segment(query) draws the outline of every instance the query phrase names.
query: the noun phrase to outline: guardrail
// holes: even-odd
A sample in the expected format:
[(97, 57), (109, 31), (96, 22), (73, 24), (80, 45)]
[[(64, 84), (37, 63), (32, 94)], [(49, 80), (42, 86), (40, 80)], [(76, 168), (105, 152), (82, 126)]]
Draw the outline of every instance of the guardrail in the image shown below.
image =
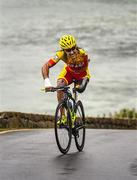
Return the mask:
[[(27, 113), (15, 112), (0, 112), (0, 128), (53, 128), (54, 126), (54, 116), (50, 115), (38, 114)], [(137, 129), (137, 119), (124, 119), (101, 117), (86, 117), (86, 126), (87, 128), (106, 129)]]

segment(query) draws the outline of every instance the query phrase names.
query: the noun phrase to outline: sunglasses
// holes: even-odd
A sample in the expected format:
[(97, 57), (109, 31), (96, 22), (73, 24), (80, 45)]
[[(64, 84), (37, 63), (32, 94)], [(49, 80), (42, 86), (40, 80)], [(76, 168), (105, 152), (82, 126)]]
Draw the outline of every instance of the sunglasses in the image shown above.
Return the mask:
[(76, 46), (73, 47), (69, 49), (65, 49), (66, 52), (70, 52), (75, 50), (76, 48)]

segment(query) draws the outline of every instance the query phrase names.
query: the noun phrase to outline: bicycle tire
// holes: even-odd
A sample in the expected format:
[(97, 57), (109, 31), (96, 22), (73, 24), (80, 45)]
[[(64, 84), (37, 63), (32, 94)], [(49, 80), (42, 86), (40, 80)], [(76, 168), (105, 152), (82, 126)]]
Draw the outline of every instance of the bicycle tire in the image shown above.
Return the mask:
[(75, 142), (76, 146), (79, 151), (82, 151), (84, 147), (85, 141), (85, 135), (86, 131), (85, 126), (85, 117), (84, 108), (82, 102), (79, 100), (76, 104), (76, 117), (74, 130), (75, 134), (74, 132)]
[[(55, 132), (55, 136), (57, 145), (61, 153), (65, 154), (69, 151), (71, 143), (72, 135), (72, 129), (71, 124), (70, 113), (68, 108), (65, 102), (60, 102), (57, 107), (56, 109), (55, 118), (55, 129), (54, 127)], [(66, 117), (67, 120), (66, 125), (58, 125), (58, 123), (60, 120), (62, 116), (61, 112), (63, 107), (64, 109), (64, 110)]]

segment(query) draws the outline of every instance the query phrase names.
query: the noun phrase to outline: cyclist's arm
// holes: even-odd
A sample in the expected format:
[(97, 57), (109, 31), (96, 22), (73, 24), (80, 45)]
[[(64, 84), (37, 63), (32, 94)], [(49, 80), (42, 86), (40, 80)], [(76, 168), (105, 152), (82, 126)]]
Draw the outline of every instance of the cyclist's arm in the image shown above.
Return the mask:
[(54, 58), (50, 58), (52, 59), (49, 59), (47, 63), (45, 63), (42, 67), (42, 75), (44, 79), (49, 78), (49, 69), (55, 65), (58, 61), (54, 60)]
[(43, 65), (42, 70), (42, 74), (44, 79), (49, 78), (49, 69), (59, 62), (60, 58), (61, 60), (64, 54), (64, 52), (62, 51), (57, 51), (54, 57), (49, 59), (48, 62)]
[(89, 81), (89, 79), (90, 78), (87, 77), (83, 78), (82, 82), (77, 88), (76, 86), (76, 90), (80, 93), (84, 92), (86, 88)]

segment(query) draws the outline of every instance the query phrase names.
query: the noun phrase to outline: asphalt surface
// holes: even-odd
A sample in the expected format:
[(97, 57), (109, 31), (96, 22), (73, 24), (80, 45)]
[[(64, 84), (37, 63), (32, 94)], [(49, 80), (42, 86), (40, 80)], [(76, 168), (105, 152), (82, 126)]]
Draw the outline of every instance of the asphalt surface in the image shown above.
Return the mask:
[(93, 129), (87, 130), (86, 137), (86, 142), (85, 147), (83, 152), (78, 152), (75, 146), (74, 140), (73, 138), (71, 149), (67, 155), (61, 155), (56, 145), (53, 128), (46, 130), (32, 130), (16, 132), (5, 133), (0, 135), (0, 180), (137, 180), (137, 130), (97, 130)]

